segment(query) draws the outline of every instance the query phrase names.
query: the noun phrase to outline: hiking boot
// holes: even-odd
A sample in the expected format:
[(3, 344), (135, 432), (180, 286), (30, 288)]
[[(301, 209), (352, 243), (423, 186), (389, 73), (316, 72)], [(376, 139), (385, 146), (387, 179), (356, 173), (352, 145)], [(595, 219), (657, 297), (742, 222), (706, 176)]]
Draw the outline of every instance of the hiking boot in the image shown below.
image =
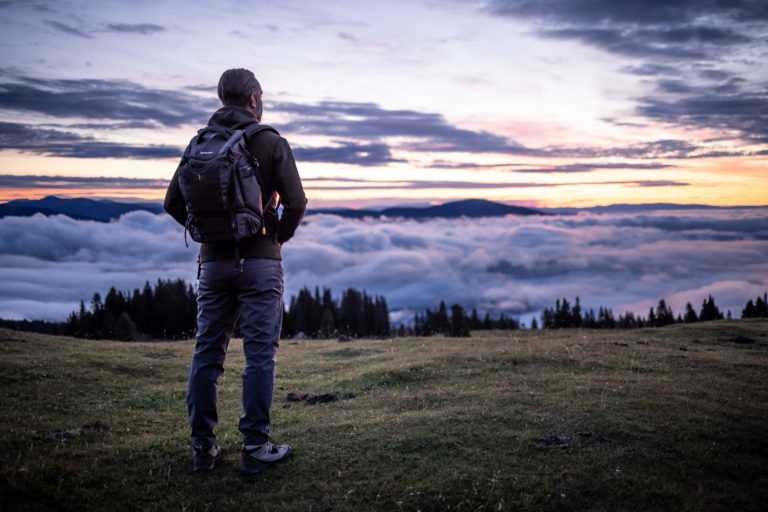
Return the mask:
[(221, 450), (219, 446), (214, 443), (209, 450), (204, 450), (203, 446), (193, 446), (193, 462), (194, 472), (211, 471), (214, 469), (215, 462), (221, 458)]
[(256, 474), (274, 465), (287, 459), (293, 454), (290, 445), (275, 445), (272, 440), (260, 445), (246, 446), (242, 445), (242, 459), (240, 473), (244, 475), (251, 475)]

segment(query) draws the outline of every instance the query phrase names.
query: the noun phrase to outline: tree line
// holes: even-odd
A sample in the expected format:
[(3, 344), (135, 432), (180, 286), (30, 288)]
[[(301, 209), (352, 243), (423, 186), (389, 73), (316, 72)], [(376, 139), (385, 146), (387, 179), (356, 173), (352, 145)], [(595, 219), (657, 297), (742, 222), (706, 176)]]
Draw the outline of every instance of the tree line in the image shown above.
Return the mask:
[(71, 313), (64, 327), (64, 334), (82, 338), (119, 340), (123, 341), (149, 339), (186, 339), (195, 335), (196, 327), (196, 293), (192, 285), (185, 283), (182, 279), (172, 280), (159, 279), (153, 288), (147, 281), (142, 290), (134, 289), (132, 293), (124, 293), (112, 287), (102, 301), (100, 293), (94, 293), (88, 309), (82, 300), (78, 311)]
[[(142, 289), (134, 289), (132, 293), (119, 291), (113, 286), (102, 300), (100, 293), (94, 293), (88, 306), (81, 300), (78, 311), (73, 311), (65, 322), (26, 321), (0, 320), (0, 326), (15, 329), (92, 339), (133, 340), (167, 340), (193, 338), (196, 332), (196, 293), (192, 285), (180, 279), (174, 280), (159, 279), (153, 288), (147, 281)], [(350, 288), (343, 292), (340, 300), (334, 300), (329, 289), (324, 289), (322, 295), (317, 287), (313, 295), (306, 287), (290, 300), (290, 305), (283, 313), (283, 337), (345, 337), (350, 338), (373, 337), (386, 337), (390, 335), (389, 312), (385, 297), (375, 296)], [(235, 325), (235, 336), (241, 336), (239, 328)]]
[[(686, 305), (684, 316), (680, 314), (676, 316), (664, 298), (660, 299), (655, 309), (651, 307), (647, 317), (628, 312), (615, 318), (610, 308), (599, 307), (597, 314), (593, 309), (582, 312), (579, 297), (575, 298), (575, 302), (572, 306), (566, 298), (556, 300), (555, 308), (545, 308), (541, 316), (542, 328), (558, 328), (581, 327), (593, 329), (610, 328), (632, 329), (646, 327), (661, 327), (676, 323), (688, 323), (723, 319), (724, 315), (717, 306), (713, 297), (709, 295), (703, 302), (698, 315), (689, 301)], [(732, 315), (728, 310), (728, 319)]]
[(325, 338), (332, 337), (355, 338), (388, 337), (390, 334), (389, 312), (386, 300), (383, 296), (370, 296), (366, 292), (350, 288), (344, 291), (339, 301), (333, 299), (330, 289), (324, 288), (322, 294), (317, 286), (313, 293), (305, 286), (299, 292), (298, 296), (291, 297), (290, 304), (283, 317), (283, 337), (292, 337)]
[(471, 330), (510, 329), (520, 329), (520, 324), (518, 320), (512, 317), (506, 317), (502, 311), (498, 319), (492, 319), (487, 312), (481, 321), (475, 308), (468, 316), (460, 304), (453, 304), (450, 309), (451, 313), (449, 318), (447, 306), (443, 300), (438, 307), (434, 311), (427, 309), (422, 313), (416, 313), (413, 328), (407, 328), (401, 324), (398, 334), (402, 336), (408, 335), (427, 336), (442, 334), (452, 337), (464, 337), (469, 336)]
[[(595, 329), (606, 328), (620, 328), (629, 329), (645, 327), (661, 327), (676, 323), (690, 323), (733, 318), (729, 309), (725, 316), (717, 305), (712, 295), (708, 296), (703, 302), (698, 314), (690, 302), (686, 303), (684, 313), (675, 314), (663, 298), (659, 300), (655, 309), (651, 307), (647, 316), (645, 317), (628, 312), (615, 318), (610, 308), (600, 307), (597, 314), (591, 309), (582, 313), (579, 298), (575, 298), (575, 303), (571, 306), (567, 299), (557, 300), (554, 308), (545, 308), (541, 316), (543, 328), (557, 328), (580, 327)], [(742, 311), (741, 318), (768, 318), (768, 293), (757, 297), (754, 302), (751, 298)], [(536, 324), (531, 328), (538, 328)]]
[[(710, 294), (703, 302), (698, 314), (689, 301), (686, 305), (684, 313), (676, 316), (664, 298), (660, 299), (656, 307), (651, 307), (646, 317), (629, 312), (615, 317), (611, 309), (601, 306), (596, 313), (593, 309), (583, 310), (578, 296), (572, 305), (566, 298), (557, 299), (553, 308), (546, 307), (541, 314), (541, 328), (536, 318), (531, 321), (531, 329), (569, 328), (608, 329), (632, 329), (646, 327), (661, 327), (676, 323), (690, 323), (723, 319), (732, 317), (730, 310), (725, 316), (721, 311)], [(471, 330), (506, 329), (517, 329), (521, 327), (520, 322), (512, 317), (506, 318), (503, 312), (495, 321), (486, 313), (484, 319), (480, 320), (475, 309), (468, 316), (460, 305), (452, 304), (450, 317), (445, 303), (441, 301), (440, 305), (434, 311), (427, 309), (422, 313), (416, 313), (413, 329), (401, 325), (396, 334), (403, 336), (407, 335), (426, 336), (438, 334), (455, 337), (469, 336)], [(742, 312), (742, 318), (768, 318), (768, 293), (754, 300), (750, 299)]]
[[(436, 309), (417, 312), (412, 325), (401, 324), (396, 330), (391, 326), (386, 299), (382, 296), (372, 296), (351, 287), (343, 292), (339, 301), (333, 298), (330, 289), (316, 287), (313, 292), (306, 287), (290, 299), (288, 307), (284, 308), (282, 337), (287, 338), (295, 337), (318, 338), (338, 337), (342, 339), (399, 336), (429, 336), (439, 334), (454, 337), (469, 336), (471, 331), (498, 329), (518, 329), (522, 327), (518, 319), (501, 313), (495, 320), (487, 312), (481, 320), (475, 308), (469, 315), (459, 303), (447, 307), (443, 300)], [(0, 319), (0, 326), (17, 330), (67, 335), (81, 338), (127, 340), (184, 339), (195, 337), (196, 327), (196, 293), (192, 285), (180, 279), (168, 280), (159, 279), (153, 288), (147, 281), (143, 288), (124, 293), (112, 287), (103, 299), (99, 293), (94, 293), (88, 306), (81, 300), (78, 311), (73, 311), (65, 322), (56, 322)], [(644, 316), (628, 312), (616, 317), (610, 308), (583, 310), (578, 296), (572, 304), (565, 298), (556, 300), (554, 307), (544, 309), (541, 315), (541, 325), (535, 317), (530, 324), (530, 329), (549, 328), (630, 329), (648, 327), (660, 327), (676, 323), (689, 323), (731, 318), (731, 311), (724, 315), (710, 294), (697, 312), (689, 301), (683, 312), (676, 315), (663, 298)], [(749, 300), (741, 313), (741, 318), (768, 318), (768, 293)]]

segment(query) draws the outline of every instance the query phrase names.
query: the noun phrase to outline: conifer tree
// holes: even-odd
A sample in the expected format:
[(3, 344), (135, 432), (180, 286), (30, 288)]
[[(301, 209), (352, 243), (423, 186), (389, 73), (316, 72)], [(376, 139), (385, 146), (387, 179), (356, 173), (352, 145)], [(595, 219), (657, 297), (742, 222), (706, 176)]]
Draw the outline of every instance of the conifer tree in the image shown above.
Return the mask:
[(476, 308), (472, 308), (472, 313), (470, 319), (470, 329), (473, 330), (477, 330), (481, 328), (481, 323), (478, 316)]
[(705, 321), (718, 320), (723, 319), (723, 315), (715, 304), (714, 298), (710, 294), (707, 299), (704, 300), (701, 311), (699, 315), (700, 321)]
[(682, 320), (686, 323), (693, 323), (698, 321), (698, 317), (690, 302), (687, 302), (685, 308), (685, 314)]
[(493, 328), (492, 319), (491, 321), (490, 315), (487, 311), (486, 313), (482, 324), (482, 329), (489, 330)]
[(571, 310), (570, 321), (570, 327), (582, 327), (583, 319), (582, 320), (580, 301), (578, 295), (575, 299), (575, 303)]
[(458, 304), (453, 304), (451, 307), (451, 316), (448, 333), (452, 337), (470, 337), (469, 320), (464, 313), (464, 309)]
[(667, 306), (664, 298), (659, 300), (656, 310), (655, 319), (655, 325), (653, 326), (661, 327), (675, 323), (675, 318), (671, 308)]
[(649, 326), (654, 327), (658, 326), (657, 325), (656, 316), (654, 312), (654, 308), (652, 307), (651, 306), (648, 317), (648, 322)]

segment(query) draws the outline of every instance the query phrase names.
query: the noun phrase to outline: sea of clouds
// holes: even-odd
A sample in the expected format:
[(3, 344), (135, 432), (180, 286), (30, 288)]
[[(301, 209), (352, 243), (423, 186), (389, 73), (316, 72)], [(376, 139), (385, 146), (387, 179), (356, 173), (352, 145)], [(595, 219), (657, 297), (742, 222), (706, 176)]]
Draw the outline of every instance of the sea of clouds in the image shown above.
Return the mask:
[[(353, 220), (331, 215), (309, 215), (295, 237), (283, 247), (287, 300), (305, 286), (330, 288), (337, 299), (345, 288), (353, 287), (387, 298), (394, 322), (410, 320), (415, 311), (436, 307), (441, 300), (483, 313), (513, 315), (527, 323), (545, 307), (552, 307), (556, 298), (580, 299), (584, 308), (610, 307), (616, 315), (630, 310), (643, 316), (664, 297), (677, 315), (689, 301), (698, 310), (706, 297), (713, 294), (719, 307), (739, 318), (746, 301), (768, 291), (768, 208), (703, 209), (614, 214), (595, 214), (428, 220)], [(169, 216), (137, 211), (108, 224), (57, 216), (7, 217), (0, 220), (0, 318), (63, 320), (96, 292), (104, 296), (111, 286), (126, 292), (169, 277), (195, 282), (197, 246), (185, 247), (183, 231)]]

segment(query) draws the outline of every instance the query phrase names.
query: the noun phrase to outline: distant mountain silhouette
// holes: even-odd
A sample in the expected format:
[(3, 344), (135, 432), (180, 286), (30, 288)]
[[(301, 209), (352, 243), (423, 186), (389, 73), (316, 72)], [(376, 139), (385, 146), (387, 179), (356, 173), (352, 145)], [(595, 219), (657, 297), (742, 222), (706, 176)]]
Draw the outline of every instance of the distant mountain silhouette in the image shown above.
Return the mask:
[(654, 203), (646, 203), (642, 204), (617, 204), (580, 208), (567, 207), (557, 208), (541, 208), (541, 212), (558, 215), (569, 215), (576, 214), (580, 212), (603, 213), (638, 213), (652, 211), (661, 211), (665, 210), (670, 211), (709, 209), (722, 209), (764, 208), (761, 206), (714, 206), (699, 204)]
[(440, 205), (425, 207), (392, 207), (379, 210), (349, 209), (340, 208), (324, 209), (311, 209), (307, 211), (307, 215), (318, 214), (332, 214), (347, 218), (363, 218), (398, 217), (411, 219), (477, 217), (489, 217), (502, 216), (510, 214), (519, 215), (543, 215), (540, 211), (524, 207), (513, 206), (480, 199), (470, 199), (445, 203)]
[(109, 222), (128, 212), (142, 210), (157, 214), (163, 211), (162, 205), (151, 203), (123, 203), (107, 200), (95, 200), (83, 198), (66, 199), (53, 196), (49, 196), (39, 200), (15, 200), (0, 204), (0, 218), (8, 216), (31, 216), (37, 213), (41, 213), (47, 216), (62, 214), (78, 220), (90, 220), (102, 222)]
[[(94, 200), (82, 198), (65, 199), (51, 196), (38, 200), (15, 200), (0, 205), (0, 218), (7, 216), (31, 216), (37, 213), (41, 213), (47, 216), (62, 214), (78, 220), (91, 220), (103, 222), (109, 222), (130, 211), (143, 210), (156, 214), (164, 211), (160, 203), (123, 203), (107, 200)], [(441, 205), (425, 207), (392, 207), (379, 210), (349, 209), (309, 209), (307, 215), (323, 213), (358, 219), (365, 218), (395, 217), (413, 219), (475, 217), (491, 217), (511, 214), (518, 215), (541, 215), (541, 212), (529, 208), (513, 206), (479, 199), (471, 199), (446, 203)]]
[[(330, 214), (353, 219), (390, 217), (412, 219), (479, 217), (497, 217), (507, 215), (572, 215), (581, 212), (604, 213), (638, 213), (648, 211), (698, 209), (725, 209), (737, 207), (719, 207), (703, 205), (686, 205), (666, 203), (646, 204), (621, 204), (583, 208), (546, 208), (534, 209), (510, 205), (479, 199), (468, 199), (431, 206), (392, 207), (381, 209), (363, 209), (329, 208), (309, 209), (305, 215), (322, 214)], [(47, 216), (63, 214), (77, 220), (90, 220), (102, 222), (109, 222), (128, 212), (142, 210), (157, 214), (164, 211), (161, 203), (124, 203), (108, 200), (95, 200), (83, 198), (66, 199), (53, 196), (49, 196), (39, 200), (16, 200), (0, 204), (0, 218), (8, 216), (31, 216), (37, 213), (41, 213)]]

